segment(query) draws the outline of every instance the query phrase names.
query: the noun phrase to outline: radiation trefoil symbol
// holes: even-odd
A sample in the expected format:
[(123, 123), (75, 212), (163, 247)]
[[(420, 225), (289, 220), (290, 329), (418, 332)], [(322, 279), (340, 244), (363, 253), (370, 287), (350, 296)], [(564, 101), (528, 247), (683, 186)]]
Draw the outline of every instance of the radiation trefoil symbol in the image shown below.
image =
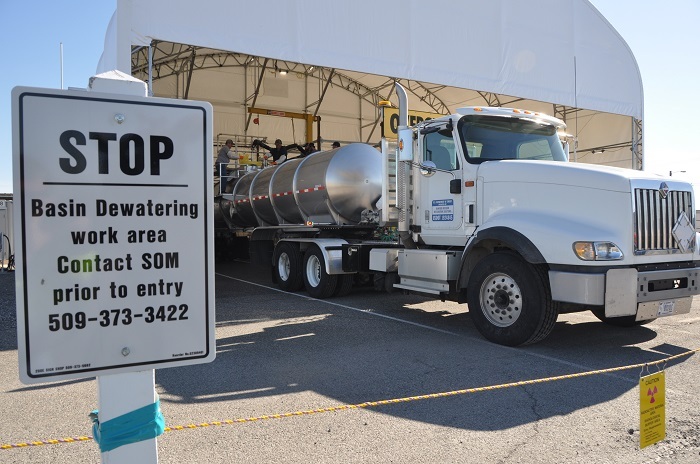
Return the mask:
[(651, 396), (650, 404), (651, 403), (655, 403), (655, 399), (654, 395), (658, 393), (658, 390), (656, 386), (655, 386), (653, 390), (653, 392), (651, 388), (648, 389), (647, 396)]

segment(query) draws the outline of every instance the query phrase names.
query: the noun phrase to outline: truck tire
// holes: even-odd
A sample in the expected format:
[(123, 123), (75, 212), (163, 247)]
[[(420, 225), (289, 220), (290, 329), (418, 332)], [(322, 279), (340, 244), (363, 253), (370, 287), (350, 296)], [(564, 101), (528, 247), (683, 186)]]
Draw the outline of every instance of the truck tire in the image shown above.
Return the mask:
[(323, 255), (320, 249), (316, 246), (312, 246), (306, 252), (304, 256), (303, 275), (304, 285), (309, 295), (315, 298), (324, 299), (332, 296), (336, 288), (338, 279), (338, 275), (329, 275), (325, 269), (325, 263)]
[(400, 280), (397, 273), (378, 273), (374, 275), (373, 284), (375, 291), (382, 291), (390, 294), (395, 292), (394, 284), (398, 284)]
[(277, 284), (282, 290), (293, 292), (301, 290), (303, 286), (302, 265), (302, 255), (297, 245), (287, 242), (279, 242), (275, 248), (274, 253), (273, 273)]
[(354, 278), (354, 274), (342, 274), (338, 276), (337, 286), (334, 291), (333, 296), (344, 296), (350, 293), (353, 286)]
[(531, 344), (544, 339), (554, 328), (558, 314), (556, 305), (552, 302), (547, 273), (544, 268), (530, 264), (517, 255), (509, 253), (494, 253), (483, 258), (476, 266), (472, 272), (467, 290), (467, 301), (471, 318), (479, 332), (490, 341), (503, 345), (512, 346)]
[(655, 318), (641, 321), (637, 321), (635, 316), (607, 317), (605, 315), (605, 311), (604, 307), (597, 308), (591, 309), (591, 312), (601, 321), (609, 325), (620, 327), (633, 327), (647, 324), (657, 319)]

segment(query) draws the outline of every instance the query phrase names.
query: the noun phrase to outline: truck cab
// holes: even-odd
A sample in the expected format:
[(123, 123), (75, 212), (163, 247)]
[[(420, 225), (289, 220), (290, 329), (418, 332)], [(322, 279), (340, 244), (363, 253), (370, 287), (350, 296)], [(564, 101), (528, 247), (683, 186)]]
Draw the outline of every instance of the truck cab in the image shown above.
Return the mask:
[[(467, 303), (476, 328), (489, 340), (506, 345), (529, 344), (543, 339), (552, 331), (558, 314), (589, 309), (604, 322), (625, 326), (639, 325), (661, 317), (690, 312), (692, 297), (700, 292), (700, 259), (695, 221), (695, 197), (689, 184), (634, 170), (567, 162), (564, 122), (549, 116), (519, 109), (478, 107), (459, 109), (456, 114), (423, 122), (413, 128), (400, 123), (397, 168), (397, 209), (404, 213), (398, 229), (404, 249), (390, 252), (396, 255), (399, 281), (393, 286), (409, 291), (431, 294)], [(401, 105), (406, 105), (405, 92), (397, 87)]]
[(414, 195), (421, 200), (415, 202), (413, 214), (415, 225), (420, 226), (422, 241), (429, 245), (465, 246), (468, 236), (473, 234), (482, 215), (476, 208), (480, 168), (484, 162), (498, 160), (514, 160), (567, 161), (560, 135), (566, 128), (561, 121), (538, 113), (507, 108), (459, 108), (456, 115), (428, 121), (417, 128), (416, 152), (420, 154), (415, 161), (424, 168), (416, 168), (422, 177), (415, 184)]

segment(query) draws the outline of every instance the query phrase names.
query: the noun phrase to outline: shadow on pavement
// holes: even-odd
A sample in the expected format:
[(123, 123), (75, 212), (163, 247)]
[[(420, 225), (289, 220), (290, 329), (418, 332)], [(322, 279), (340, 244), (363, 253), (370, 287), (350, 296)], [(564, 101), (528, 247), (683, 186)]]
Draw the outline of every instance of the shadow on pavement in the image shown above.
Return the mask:
[[(280, 414), (298, 410), (358, 403), (480, 387), (654, 361), (689, 349), (678, 347), (648, 351), (633, 345), (655, 339), (653, 327), (616, 328), (596, 321), (579, 323), (559, 322), (550, 337), (536, 345), (519, 348), (502, 347), (483, 340), (470, 322), (468, 314), (449, 315), (444, 312), (425, 312), (404, 309), (422, 300), (415, 296), (366, 292), (355, 293), (351, 306), (447, 331), (441, 332), (353, 311), (348, 300), (341, 298), (325, 302), (254, 286), (217, 276), (217, 327), (225, 336), (217, 335), (217, 359), (212, 363), (157, 371), (156, 381), (168, 395), (168, 401), (181, 403), (240, 402), (235, 409), (238, 414), (246, 414), (247, 399), (269, 398), (265, 405), (273, 410), (260, 411), (258, 405), (250, 410), (250, 416)], [(638, 370), (634, 370), (442, 398), (409, 402), (372, 408), (384, 414), (451, 427), (478, 430), (501, 430), (553, 416), (563, 415), (619, 397), (637, 386)], [(293, 405), (279, 402), (280, 395), (311, 391), (333, 400), (323, 404)], [(214, 418), (220, 420), (249, 416)], [(683, 363), (688, 357), (673, 361)]]

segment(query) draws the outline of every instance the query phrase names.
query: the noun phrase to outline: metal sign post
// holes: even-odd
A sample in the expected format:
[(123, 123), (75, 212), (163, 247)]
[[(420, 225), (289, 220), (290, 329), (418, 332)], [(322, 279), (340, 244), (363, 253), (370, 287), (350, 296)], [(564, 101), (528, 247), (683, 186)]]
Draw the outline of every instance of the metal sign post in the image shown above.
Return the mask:
[(215, 357), (212, 223), (212, 109), (209, 103), (147, 98), (145, 83), (117, 71), (91, 78), (90, 92), (23, 88), (13, 88), (13, 143), (15, 196), (20, 218), (15, 223), (17, 274), (22, 290), (17, 294), (18, 334), (20, 377), (24, 384), (98, 376), (100, 411), (98, 433), (104, 462), (157, 462), (155, 439), (147, 439), (150, 422), (141, 432), (123, 433), (122, 419), (132, 419), (139, 408), (152, 407), (160, 415), (154, 384), (155, 367), (172, 367), (212, 361)]

